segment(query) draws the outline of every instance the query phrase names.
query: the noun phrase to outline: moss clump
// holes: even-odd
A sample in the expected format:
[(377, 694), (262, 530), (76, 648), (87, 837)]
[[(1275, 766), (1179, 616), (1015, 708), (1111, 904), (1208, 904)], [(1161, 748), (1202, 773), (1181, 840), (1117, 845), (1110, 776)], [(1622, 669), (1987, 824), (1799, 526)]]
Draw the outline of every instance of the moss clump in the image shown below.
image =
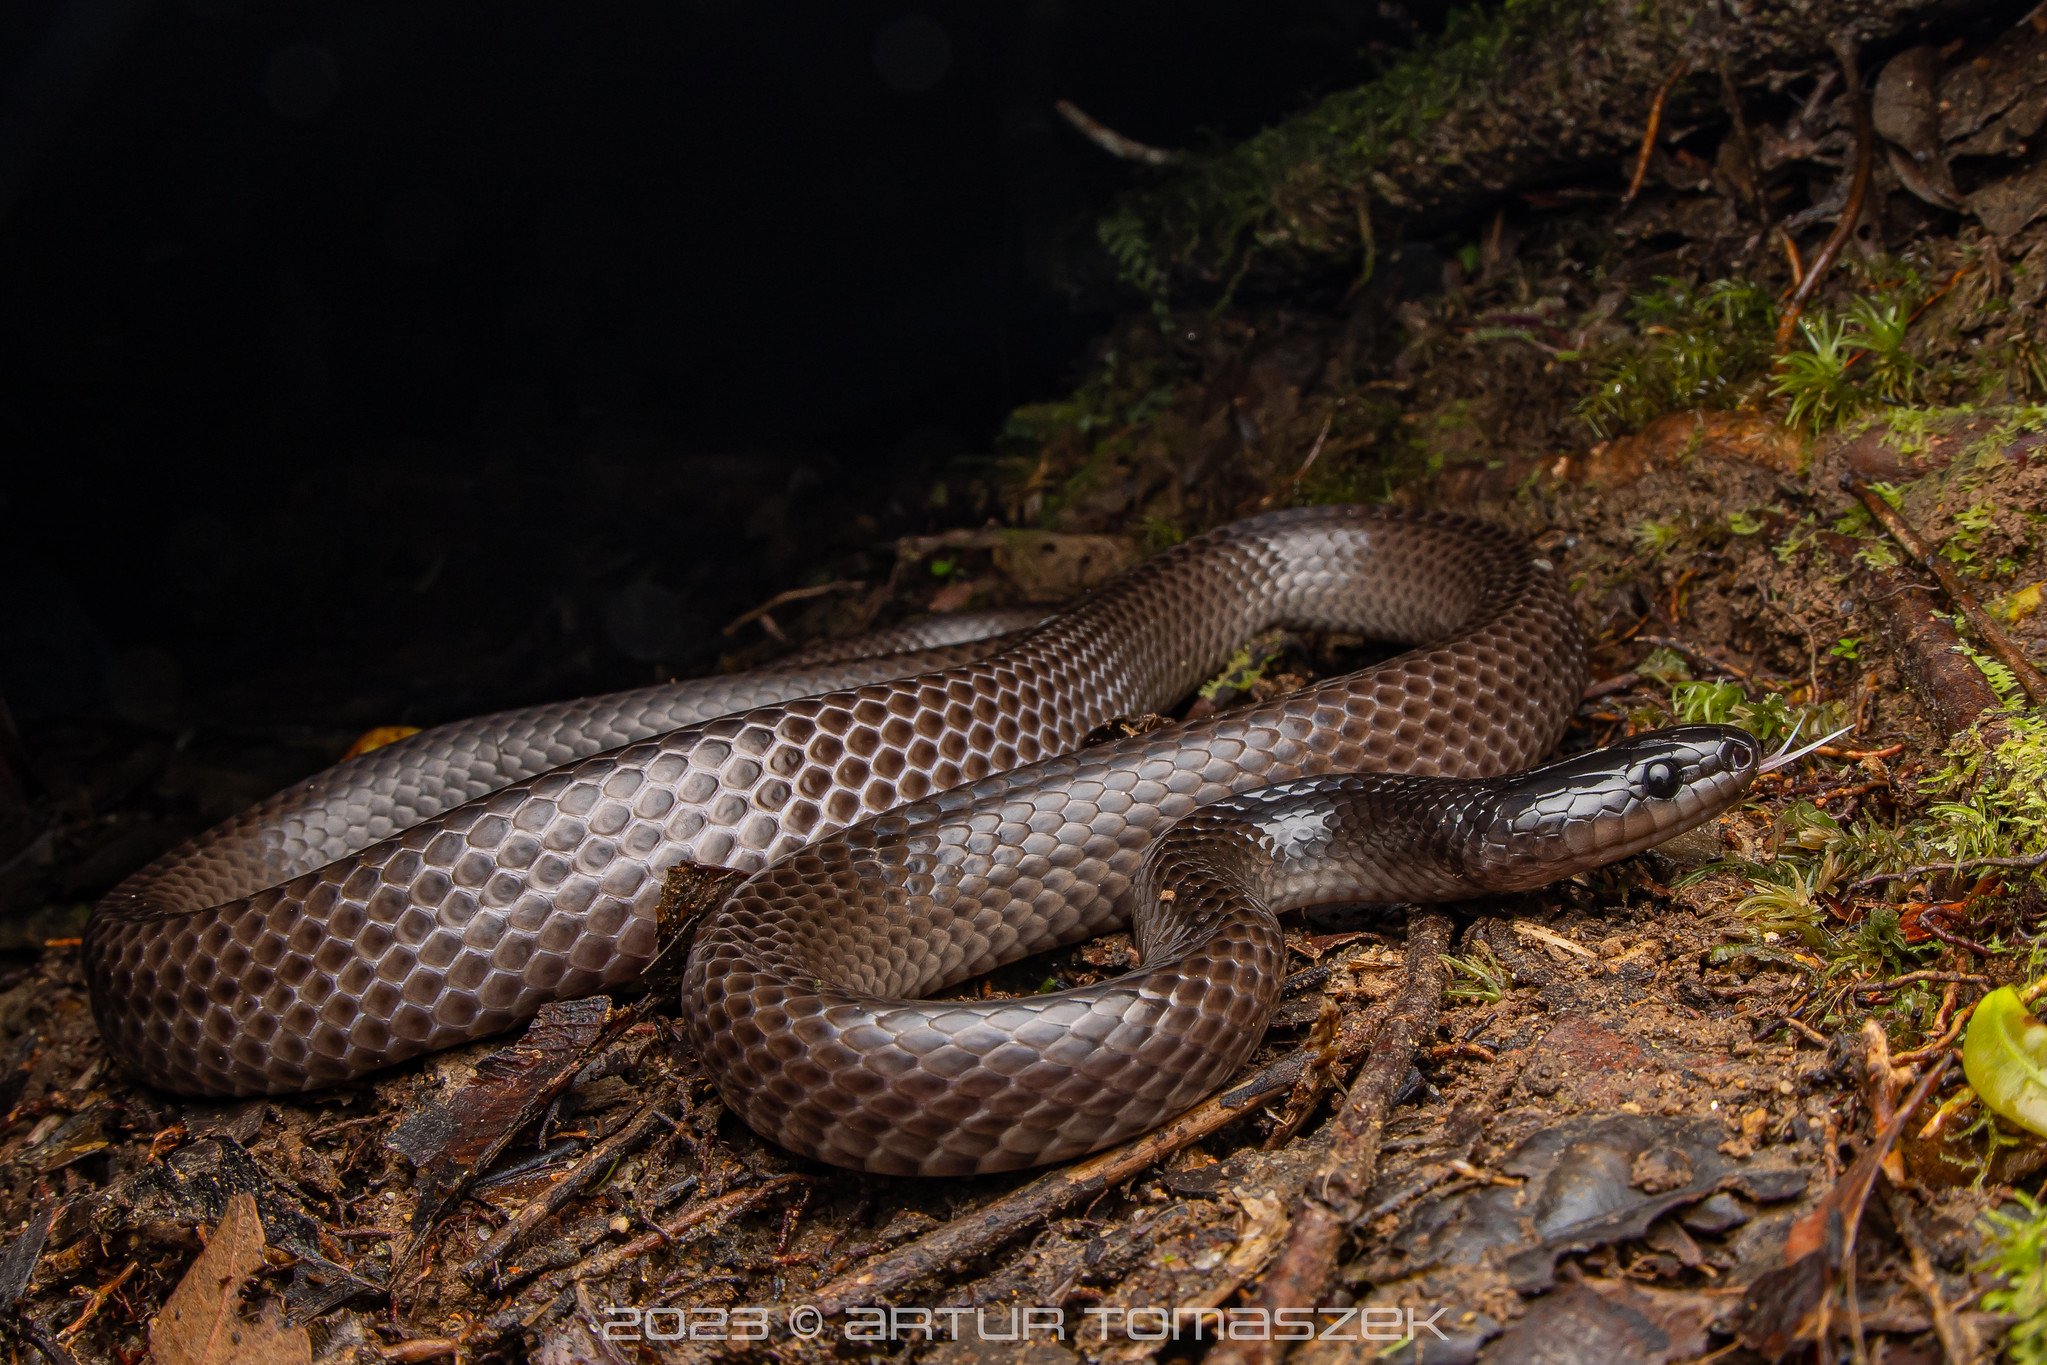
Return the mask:
[(1191, 273), (1224, 285), (1222, 308), (1258, 254), (1279, 249), (1312, 256), (1338, 256), (1370, 233), (1361, 224), (1362, 207), (1392, 188), (1374, 185), (1374, 167), (1390, 149), (1441, 119), (1467, 91), (1512, 80), (1518, 68), (1509, 56), (1526, 40), (1591, 7), (1591, 0), (1509, 0), (1452, 11), (1440, 36), (1402, 56), (1368, 84), (1328, 96), (1308, 111), (1226, 148), (1198, 154), (1161, 184), (1124, 202), (1098, 225), (1098, 236), (1123, 280), (1141, 290), (1163, 316), (1171, 275)]
[(1999, 1276), (2000, 1285), (1986, 1293), (1981, 1301), (1987, 1311), (2008, 1315), (2013, 1321), (2003, 1345), (2008, 1359), (2016, 1365), (2047, 1365), (2047, 1207), (2025, 1193), (2014, 1191), (2012, 1211), (1994, 1211), (1984, 1216), (1984, 1230), (1992, 1240), (1992, 1252), (1981, 1267)]
[(2020, 325), (2003, 325), (1987, 338), (1979, 333), (1995, 297), (1963, 307), (1953, 291), (1954, 277), (1938, 285), (1913, 261), (1885, 259), (1856, 265), (1844, 274), (1845, 301), (1836, 309), (1811, 307), (1802, 315), (1789, 351), (1775, 353), (1780, 307), (1773, 288), (1754, 280), (1724, 279), (1697, 286), (1667, 277), (1629, 302), (1624, 314), (1627, 330), (1585, 350), (1591, 384), (1576, 410), (1597, 435), (1608, 437), (1640, 428), (1664, 413), (1691, 409), (1777, 406), (1787, 424), (1815, 436), (1859, 422), (1887, 428), (1902, 451), (1922, 450), (1937, 433), (1974, 413), (1970, 406), (1925, 407), (1921, 405), (2006, 402), (2047, 393), (2047, 343)]
[(1749, 400), (1770, 365), (1777, 308), (1770, 290), (1750, 280), (1721, 280), (1696, 288), (1676, 279), (1663, 279), (1656, 290), (1635, 296), (1627, 312), (1636, 335), (1602, 349), (1593, 362), (1594, 385), (1577, 410), (1598, 435), (1609, 436), (1639, 428), (1663, 413), (1682, 409), (1735, 407)]

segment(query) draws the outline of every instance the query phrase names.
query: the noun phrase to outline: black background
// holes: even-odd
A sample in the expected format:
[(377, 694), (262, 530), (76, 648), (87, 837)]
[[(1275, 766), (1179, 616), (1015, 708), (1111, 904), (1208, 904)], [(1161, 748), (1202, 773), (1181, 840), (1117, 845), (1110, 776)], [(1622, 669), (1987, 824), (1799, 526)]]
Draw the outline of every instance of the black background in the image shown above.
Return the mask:
[(707, 667), (733, 614), (817, 571), (832, 548), (943, 518), (924, 504), (933, 469), (989, 445), (1008, 408), (1061, 393), (1119, 298), (1091, 249), (1093, 217), (1145, 172), (1090, 147), (1051, 110), (1063, 96), (1130, 136), (1173, 147), (1242, 135), (1360, 77), (1416, 32), (1404, 7), (1380, 3), (896, 5), (878, 4), (264, 4), (249, 0), (17, 0), (0, 12), (7, 97), (0, 124), (0, 344), (4, 344), (0, 690), (26, 730), (51, 715), (103, 712), (162, 729), (222, 720), (436, 720), (465, 709)]

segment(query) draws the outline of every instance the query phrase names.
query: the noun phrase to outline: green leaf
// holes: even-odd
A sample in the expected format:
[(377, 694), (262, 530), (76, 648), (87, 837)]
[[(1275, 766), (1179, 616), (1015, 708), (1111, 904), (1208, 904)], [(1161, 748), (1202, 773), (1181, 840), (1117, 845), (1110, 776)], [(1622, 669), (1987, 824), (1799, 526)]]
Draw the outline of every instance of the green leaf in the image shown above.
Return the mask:
[(2047, 1025), (2033, 1015), (2014, 988), (2007, 986), (1990, 992), (1978, 1005), (1963, 1040), (1963, 1060), (1966, 1077), (1984, 1103), (2004, 1118), (2039, 1135), (2047, 1136)]

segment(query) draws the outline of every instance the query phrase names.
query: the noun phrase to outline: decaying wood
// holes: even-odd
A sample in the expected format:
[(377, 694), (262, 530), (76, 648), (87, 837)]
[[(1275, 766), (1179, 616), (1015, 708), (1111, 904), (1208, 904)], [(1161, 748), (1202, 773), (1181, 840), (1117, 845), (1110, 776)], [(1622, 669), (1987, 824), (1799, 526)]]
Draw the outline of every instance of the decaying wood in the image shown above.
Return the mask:
[(2035, 706), (2047, 704), (2047, 677), (2034, 667), (1998, 623), (1985, 612), (1950, 564), (1935, 551), (1900, 512), (1893, 507), (1858, 475), (1849, 475), (1846, 483), (1870, 514), (1907, 553), (1939, 582), (1950, 602), (1991, 650), (2013, 673), (2026, 696)]
[[(1371, 1056), (1351, 1088), (1347, 1102), (1331, 1122), (1335, 1137), (1291, 1222), (1285, 1242), (1255, 1295), (1254, 1306), (1263, 1309), (1311, 1307), (1328, 1302), (1344, 1235), (1362, 1217), (1364, 1198), (1376, 1177), (1383, 1126), (1421, 1045), (1434, 1036), (1448, 977), (1443, 957), (1450, 947), (1451, 924), (1446, 914), (1423, 910), (1410, 917), (1405, 984), (1379, 1029)], [(1211, 1365), (1246, 1365), (1278, 1359), (1281, 1342), (1232, 1340), (1219, 1343), (1207, 1358)]]
[[(1158, 266), (1175, 282), (1222, 284), (1244, 277), (1286, 279), (1346, 269), (1364, 246), (1358, 206), (1376, 199), (1427, 225), (1467, 215), (1511, 192), (1600, 163), (1614, 163), (1615, 196), (1623, 190), (1621, 162), (1636, 146), (1659, 90), (1680, 61), (1707, 53), (1737, 87), (1826, 59), (1837, 36), (1875, 45), (1923, 25), (1956, 20), (1986, 8), (1975, 0), (1792, 0), (1767, 6), (1643, 5), (1631, 0), (1560, 0), (1521, 8), (1499, 19), (1510, 31), (1486, 36), (1489, 60), (1458, 63), (1456, 52), (1411, 58), (1410, 79), (1448, 83), (1438, 113), (1394, 114), (1382, 146), (1364, 145), (1371, 90), (1339, 92), (1284, 124), (1211, 157), (1202, 157), (1125, 201), (1126, 214), (1161, 251)], [(1662, 122), (1718, 121), (1720, 91), (1697, 81), (1673, 88), (1662, 111)], [(1241, 257), (1246, 241), (1257, 242), (1255, 263)], [(1444, 70), (1429, 77), (1432, 59)]]

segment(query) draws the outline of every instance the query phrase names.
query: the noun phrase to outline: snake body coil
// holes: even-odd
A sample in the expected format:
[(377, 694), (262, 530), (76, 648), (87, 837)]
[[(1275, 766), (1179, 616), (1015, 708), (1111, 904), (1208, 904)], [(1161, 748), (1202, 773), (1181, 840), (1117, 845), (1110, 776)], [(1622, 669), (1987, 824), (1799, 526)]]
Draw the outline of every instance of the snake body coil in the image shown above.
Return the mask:
[[(1583, 644), (1554, 572), (1511, 533), (1447, 516), (1321, 507), (1269, 514), (1221, 528), (1158, 556), (1037, 627), (991, 645), (946, 645), (894, 660), (818, 663), (463, 722), (343, 764), (162, 858), (108, 895), (88, 928), (84, 950), (94, 1007), (110, 1052), (142, 1078), (174, 1091), (237, 1095), (307, 1089), (506, 1028), (546, 1002), (632, 983), (652, 960), (664, 874), (685, 860), (754, 873), (700, 926), (684, 979), (684, 1017), (726, 1099), (754, 1128), (797, 1151), (873, 1171), (949, 1173), (1010, 1168), (1077, 1154), (1149, 1127), (1214, 1088), (1255, 1046), (1282, 973), (1274, 910), (1322, 899), (1435, 899), (1532, 883), (1609, 860), (1710, 814), (1754, 768), (1753, 746), (1706, 727), (1566, 774), (1550, 768), (1499, 784), (1552, 748), (1583, 687)], [(1421, 643), (1391, 660), (1280, 699), (1071, 753), (1105, 721), (1166, 708), (1259, 631), (1281, 623)], [(1020, 1001), (909, 1000), (1026, 955), (1121, 927), (1135, 906), (1144, 967), (1126, 978)]]

